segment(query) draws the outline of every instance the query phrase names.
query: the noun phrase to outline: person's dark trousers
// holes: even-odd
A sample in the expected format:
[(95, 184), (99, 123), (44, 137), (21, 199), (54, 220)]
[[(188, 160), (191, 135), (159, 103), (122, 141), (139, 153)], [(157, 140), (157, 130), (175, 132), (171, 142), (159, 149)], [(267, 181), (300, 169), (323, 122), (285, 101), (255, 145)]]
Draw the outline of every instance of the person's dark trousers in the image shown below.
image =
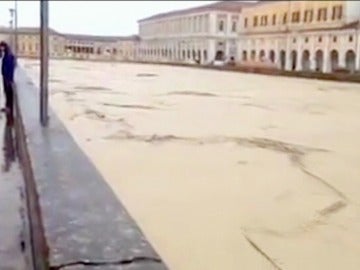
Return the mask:
[(3, 80), (3, 87), (6, 101), (5, 102), (5, 108), (6, 108), (10, 118), (11, 120), (13, 117), (13, 105), (14, 107), (13, 101), (13, 97), (14, 95), (13, 90), (13, 86), (11, 82), (6, 80)]

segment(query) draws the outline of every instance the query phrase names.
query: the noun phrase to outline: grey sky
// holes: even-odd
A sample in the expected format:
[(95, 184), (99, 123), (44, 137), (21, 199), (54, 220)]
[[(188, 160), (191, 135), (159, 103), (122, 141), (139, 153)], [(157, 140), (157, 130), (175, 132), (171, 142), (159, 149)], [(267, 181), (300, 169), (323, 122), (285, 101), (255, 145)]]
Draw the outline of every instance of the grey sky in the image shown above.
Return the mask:
[[(211, 3), (217, 1), (49, 1), (50, 23), (50, 27), (60, 32), (69, 33), (104, 35), (128, 35), (137, 33), (137, 20), (146, 17), (159, 13)], [(18, 1), (18, 22), (19, 26), (39, 26), (39, 1)], [(0, 26), (9, 26), (10, 17), (9, 8), (14, 6), (14, 1), (4, 1), (0, 0)]]

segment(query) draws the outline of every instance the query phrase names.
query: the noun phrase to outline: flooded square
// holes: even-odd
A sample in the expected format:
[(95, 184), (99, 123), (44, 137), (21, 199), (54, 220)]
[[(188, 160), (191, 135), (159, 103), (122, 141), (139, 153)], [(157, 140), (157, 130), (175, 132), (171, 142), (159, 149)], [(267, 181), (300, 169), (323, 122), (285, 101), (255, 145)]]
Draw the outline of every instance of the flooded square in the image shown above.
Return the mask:
[[(170, 269), (179, 270), (297, 269), (360, 269), (360, 166), (360, 85), (356, 84), (248, 74), (169, 66), (58, 60), (50, 60), (50, 85), (51, 105), (83, 150), (87, 154)], [(21, 60), (21, 64), (36, 83), (39, 77), (39, 63), (33, 60)]]

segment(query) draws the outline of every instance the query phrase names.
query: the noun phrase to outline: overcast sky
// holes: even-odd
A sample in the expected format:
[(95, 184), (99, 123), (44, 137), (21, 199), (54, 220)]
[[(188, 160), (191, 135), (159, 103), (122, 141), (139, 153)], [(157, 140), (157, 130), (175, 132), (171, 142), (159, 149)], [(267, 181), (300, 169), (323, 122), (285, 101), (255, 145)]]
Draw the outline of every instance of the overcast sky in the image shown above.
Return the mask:
[[(137, 33), (137, 20), (146, 17), (159, 13), (211, 3), (217, 1), (49, 1), (49, 13), (50, 27), (60, 32), (67, 33), (105, 35), (129, 35)], [(18, 26), (39, 26), (39, 1), (22, 1), (18, 0)], [(0, 0), (0, 26), (9, 26), (10, 16), (9, 8), (14, 6), (14, 1), (6, 1)]]

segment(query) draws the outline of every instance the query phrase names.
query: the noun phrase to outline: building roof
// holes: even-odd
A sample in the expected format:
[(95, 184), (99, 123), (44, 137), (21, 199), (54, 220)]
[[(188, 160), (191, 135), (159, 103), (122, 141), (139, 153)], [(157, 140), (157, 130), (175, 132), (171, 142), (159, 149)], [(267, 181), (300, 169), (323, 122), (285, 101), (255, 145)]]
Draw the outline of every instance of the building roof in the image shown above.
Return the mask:
[(257, 3), (255, 2), (243, 1), (221, 1), (216, 3), (185, 9), (179, 10), (163, 13), (158, 14), (142, 19), (138, 20), (138, 23), (157, 19), (161, 19), (169, 17), (178, 16), (193, 13), (209, 11), (217, 11), (237, 12), (241, 12), (242, 7), (253, 5)]
[(342, 26), (342, 29), (360, 29), (360, 20), (355, 20), (357, 21), (351, 22)]
[[(133, 40), (135, 41), (140, 39), (137, 35), (127, 36), (102, 36), (88, 35), (74, 34), (60, 33), (50, 28), (49, 29), (49, 33), (53, 35), (58, 35), (69, 39), (73, 39), (87, 41), (111, 42), (112, 42), (128, 40)], [(20, 27), (16, 30), (18, 34), (39, 34), (40, 32), (40, 28), (38, 27)], [(8, 27), (0, 27), (0, 33), (13, 33), (14, 30)]]
[(277, 2), (289, 2), (292, 0), (260, 0), (255, 3), (254, 4), (255, 7), (258, 6), (269, 4)]
[(86, 41), (103, 42), (113, 42), (120, 41), (135, 40), (133, 41), (139, 40), (139, 37), (137, 35), (127, 36), (102, 36), (92, 35), (72, 34), (63, 33), (59, 35), (69, 39)]
[(280, 30), (282, 31), (276, 30), (267, 30), (252, 32), (251, 31), (242, 33), (242, 35), (252, 35), (252, 36), (256, 35), (277, 34), (284, 34), (296, 32), (299, 33), (309, 33), (320, 32), (324, 31), (327, 32), (331, 32), (339, 30), (353, 30), (360, 29), (360, 20), (358, 20), (353, 22), (334, 27), (319, 27), (311, 28), (295, 29), (297, 30), (292, 29)]

